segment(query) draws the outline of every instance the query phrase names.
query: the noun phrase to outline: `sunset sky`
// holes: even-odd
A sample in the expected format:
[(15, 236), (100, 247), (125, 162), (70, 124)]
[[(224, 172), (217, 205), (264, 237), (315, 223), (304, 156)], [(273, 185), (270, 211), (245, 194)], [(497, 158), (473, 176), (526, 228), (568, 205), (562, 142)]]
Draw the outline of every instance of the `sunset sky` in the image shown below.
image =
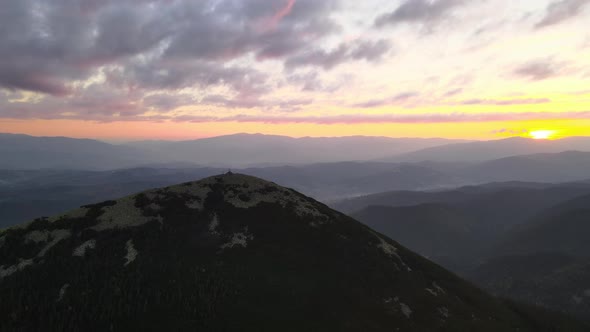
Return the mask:
[(0, 9), (0, 132), (123, 140), (146, 139), (188, 139), (244, 132), (299, 136), (345, 136), (349, 135), (491, 139), (515, 136), (533, 136), (530, 132), (551, 131), (553, 137), (590, 135), (590, 0), (405, 0), (201, 0), (3, 0)]

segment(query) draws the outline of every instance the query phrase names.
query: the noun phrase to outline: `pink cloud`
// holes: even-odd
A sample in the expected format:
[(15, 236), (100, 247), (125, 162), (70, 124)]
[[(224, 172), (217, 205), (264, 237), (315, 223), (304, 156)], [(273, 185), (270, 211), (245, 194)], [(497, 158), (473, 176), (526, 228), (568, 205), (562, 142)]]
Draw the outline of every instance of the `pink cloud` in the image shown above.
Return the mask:
[(287, 0), (287, 4), (265, 22), (264, 23), (262, 29), (263, 31), (267, 31), (275, 29), (276, 27), (280, 22), (283, 18), (290, 14), (296, 2), (296, 0)]

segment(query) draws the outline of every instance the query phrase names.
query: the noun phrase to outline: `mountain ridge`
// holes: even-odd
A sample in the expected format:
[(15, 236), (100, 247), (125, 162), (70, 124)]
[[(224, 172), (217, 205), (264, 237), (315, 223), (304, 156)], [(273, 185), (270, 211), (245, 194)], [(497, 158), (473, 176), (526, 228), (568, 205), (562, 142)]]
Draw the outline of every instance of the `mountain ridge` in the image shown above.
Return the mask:
[(432, 147), (388, 158), (381, 159), (381, 161), (414, 162), (424, 161), (455, 162), (469, 161), (470, 162), (481, 162), (514, 156), (547, 153), (553, 153), (571, 150), (590, 151), (590, 137), (580, 136), (582, 137), (572, 137), (555, 140), (537, 140), (529, 138), (517, 137), (495, 140), (458, 143)]
[[(146, 191), (117, 200), (88, 205), (55, 217), (38, 219), (27, 224), (0, 231), (0, 320), (5, 330), (115, 330), (192, 330), (202, 328), (211, 331), (390, 331), (394, 329), (417, 332), (470, 330), (487, 331), (539, 331), (535, 320), (491, 297), (436, 265), (409, 251), (395, 242), (350, 218), (316, 201), (294, 191), (254, 177), (236, 174), (225, 174), (194, 182)], [(550, 326), (573, 326), (572, 331), (584, 331), (584, 326), (568, 320), (557, 319)]]

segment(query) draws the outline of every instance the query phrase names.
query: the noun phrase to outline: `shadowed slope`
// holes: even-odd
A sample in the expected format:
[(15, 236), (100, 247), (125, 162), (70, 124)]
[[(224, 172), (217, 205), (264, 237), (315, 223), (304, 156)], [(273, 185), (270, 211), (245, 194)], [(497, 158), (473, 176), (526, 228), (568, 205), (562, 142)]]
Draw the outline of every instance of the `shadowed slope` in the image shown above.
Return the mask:
[(87, 206), (58, 217), (40, 220), (0, 232), (0, 321), (4, 330), (113, 330), (117, 331), (140, 330), (275, 331), (424, 331), (539, 331), (534, 322), (449, 273), (354, 220), (292, 190), (255, 178), (242, 175), (226, 174), (191, 183), (149, 191), (117, 200)]

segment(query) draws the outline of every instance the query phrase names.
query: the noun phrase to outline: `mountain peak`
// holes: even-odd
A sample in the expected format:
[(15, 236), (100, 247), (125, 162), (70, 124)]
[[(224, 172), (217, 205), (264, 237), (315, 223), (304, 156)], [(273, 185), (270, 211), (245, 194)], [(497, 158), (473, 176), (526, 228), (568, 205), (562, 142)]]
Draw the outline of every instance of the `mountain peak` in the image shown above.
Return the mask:
[[(187, 183), (175, 186), (164, 188), (165, 190), (177, 193), (184, 193), (188, 195), (184, 197), (189, 199), (189, 203), (196, 207), (201, 201), (204, 208), (207, 203), (209, 208), (214, 208), (214, 204), (228, 204), (236, 208), (246, 209), (254, 207), (264, 203), (271, 204), (277, 204), (284, 208), (289, 207), (293, 209), (297, 215), (312, 217), (323, 219), (327, 217), (324, 213), (320, 212), (316, 206), (322, 204), (295, 191), (278, 185), (276, 183), (264, 180), (256, 177), (229, 171), (227, 173), (206, 178), (199, 181)], [(154, 191), (149, 191), (146, 196), (153, 196)]]
[(276, 204), (283, 208), (291, 208), (299, 217), (309, 217), (311, 223), (319, 223), (329, 217), (317, 207), (322, 204), (295, 191), (256, 177), (229, 171), (224, 174), (208, 177), (201, 180), (150, 190), (115, 200), (92, 205), (84, 206), (61, 215), (56, 216), (46, 219), (51, 223), (71, 219), (83, 218), (89, 214), (98, 214), (97, 223), (89, 228), (98, 231), (141, 226), (152, 221), (163, 222), (162, 211), (165, 205), (174, 200), (195, 212), (214, 211), (229, 206), (240, 209), (247, 209), (255, 207), (261, 204)]
[(295, 191), (255, 177), (229, 172), (197, 181), (148, 191), (116, 200), (86, 206), (57, 217), (36, 219), (33, 223), (0, 231), (0, 319), (4, 330), (188, 330), (229, 331), (388, 331), (476, 330), (481, 331), (536, 331), (528, 320), (474, 287), (349, 217)]

